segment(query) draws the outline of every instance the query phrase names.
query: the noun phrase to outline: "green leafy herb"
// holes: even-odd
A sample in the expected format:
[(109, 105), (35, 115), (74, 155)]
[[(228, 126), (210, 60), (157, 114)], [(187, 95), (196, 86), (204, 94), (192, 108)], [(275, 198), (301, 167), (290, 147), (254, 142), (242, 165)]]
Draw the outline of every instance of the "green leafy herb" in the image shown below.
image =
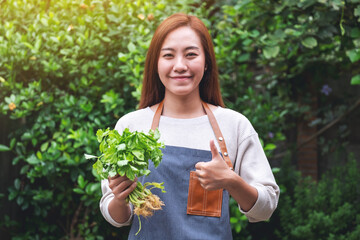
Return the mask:
[[(93, 155), (85, 154), (85, 159), (91, 159), (96, 158), (97, 160), (93, 165), (93, 167), (103, 180), (104, 179), (118, 175), (122, 176), (126, 175), (130, 180), (134, 181), (136, 177), (145, 176), (150, 175), (149, 164), (150, 159), (156, 168), (160, 163), (163, 155), (160, 149), (165, 147), (163, 143), (159, 142), (160, 134), (158, 130), (150, 130), (148, 134), (136, 131), (131, 132), (127, 127), (121, 135), (115, 130), (110, 130), (109, 128), (105, 130), (99, 129), (96, 134), (99, 144), (99, 149), (102, 155), (98, 157)], [(134, 205), (134, 213), (139, 217), (139, 229), (137, 235), (141, 229), (141, 225), (140, 216), (148, 217), (153, 215), (153, 211), (161, 209), (164, 204), (159, 197), (151, 193), (151, 188), (158, 188), (165, 192), (163, 183), (148, 182), (143, 185), (137, 181), (137, 186), (133, 192), (128, 196), (127, 201)]]

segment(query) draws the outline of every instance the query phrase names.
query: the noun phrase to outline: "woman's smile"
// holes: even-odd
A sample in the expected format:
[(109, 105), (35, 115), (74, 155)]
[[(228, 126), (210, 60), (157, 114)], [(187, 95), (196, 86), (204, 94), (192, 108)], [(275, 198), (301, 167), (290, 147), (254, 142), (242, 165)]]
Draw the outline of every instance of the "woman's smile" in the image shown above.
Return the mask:
[(184, 76), (180, 75), (181, 76), (170, 76), (170, 78), (176, 81), (182, 81), (191, 80), (191, 76), (187, 75), (188, 76)]

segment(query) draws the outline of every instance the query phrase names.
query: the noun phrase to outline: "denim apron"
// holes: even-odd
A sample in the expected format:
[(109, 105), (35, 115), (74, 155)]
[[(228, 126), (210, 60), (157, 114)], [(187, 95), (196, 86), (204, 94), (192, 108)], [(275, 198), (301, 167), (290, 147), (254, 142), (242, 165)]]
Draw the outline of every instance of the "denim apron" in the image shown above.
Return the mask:
[(187, 208), (188, 194), (190, 171), (194, 171), (196, 162), (206, 162), (211, 161), (212, 157), (211, 151), (202, 150), (171, 146), (167, 146), (162, 150), (163, 154), (163, 160), (156, 169), (151, 161), (148, 168), (151, 172), (149, 176), (139, 178), (138, 181), (144, 182), (164, 182), (166, 193), (162, 193), (159, 189), (152, 189), (152, 193), (158, 195), (165, 205), (162, 210), (155, 211), (153, 216), (147, 218), (141, 217), (141, 231), (135, 235), (139, 228), (138, 216), (134, 216), (128, 239), (159, 240), (171, 239), (178, 240), (228, 240), (232, 239), (229, 211), (229, 195), (227, 191), (223, 190), (221, 217), (214, 217), (191, 215), (187, 215)]

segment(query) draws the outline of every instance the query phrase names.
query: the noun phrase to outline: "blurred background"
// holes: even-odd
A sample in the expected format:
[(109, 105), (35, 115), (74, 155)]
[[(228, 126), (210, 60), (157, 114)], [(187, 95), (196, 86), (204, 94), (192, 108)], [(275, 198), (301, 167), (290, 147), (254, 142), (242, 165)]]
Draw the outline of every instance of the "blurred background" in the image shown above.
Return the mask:
[(171, 13), (183, 12), (195, 15), (204, 21), (212, 35), (220, 74), (222, 93), (227, 107), (243, 113), (253, 124), (259, 135), (281, 191), (278, 208), (268, 222), (251, 223), (238, 211), (236, 203), (231, 199), (231, 222), (234, 239), (360, 239), (360, 176), (359, 172), (360, 142), (360, 0), (257, 0), (183, 0), (179, 1), (163, 0), (108, 0), (98, 1), (56, 0), (0, 0), (0, 239), (127, 239), (128, 228), (114, 228), (103, 219), (99, 210), (99, 201), (101, 194), (99, 178), (92, 168), (93, 161), (84, 159), (84, 153), (99, 154), (95, 132), (100, 128), (114, 127), (119, 117), (136, 109), (140, 95), (145, 56), (156, 26)]

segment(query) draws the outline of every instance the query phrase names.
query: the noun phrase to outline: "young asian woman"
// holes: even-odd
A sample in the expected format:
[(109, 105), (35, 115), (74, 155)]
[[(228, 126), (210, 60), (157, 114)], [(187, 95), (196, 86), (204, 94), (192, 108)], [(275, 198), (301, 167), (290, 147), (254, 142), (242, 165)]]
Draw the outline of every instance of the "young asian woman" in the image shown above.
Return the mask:
[[(233, 197), (239, 205), (239, 210), (246, 215), (250, 222), (264, 221), (270, 218), (277, 205), (280, 192), (273, 175), (268, 161), (261, 146), (258, 135), (248, 119), (238, 112), (225, 108), (221, 95), (216, 62), (212, 41), (207, 28), (199, 18), (181, 13), (176, 13), (165, 19), (158, 27), (151, 42), (146, 58), (142, 92), (139, 109), (120, 118), (115, 127), (119, 132), (126, 128), (133, 130), (148, 132), (149, 128), (158, 128), (166, 146), (163, 150), (163, 160), (157, 169), (150, 165), (151, 174), (145, 178), (140, 178), (132, 182), (124, 176), (118, 176), (101, 181), (103, 195), (100, 202), (100, 209), (106, 220), (116, 227), (132, 225), (128, 239), (232, 239), (229, 211), (229, 196)], [(156, 211), (153, 216), (141, 220), (142, 226), (141, 231), (136, 235), (139, 225), (138, 219), (133, 217), (133, 207), (124, 200), (136, 188), (136, 181), (157, 182), (164, 182), (166, 193), (155, 192), (165, 204), (162, 210)]]

